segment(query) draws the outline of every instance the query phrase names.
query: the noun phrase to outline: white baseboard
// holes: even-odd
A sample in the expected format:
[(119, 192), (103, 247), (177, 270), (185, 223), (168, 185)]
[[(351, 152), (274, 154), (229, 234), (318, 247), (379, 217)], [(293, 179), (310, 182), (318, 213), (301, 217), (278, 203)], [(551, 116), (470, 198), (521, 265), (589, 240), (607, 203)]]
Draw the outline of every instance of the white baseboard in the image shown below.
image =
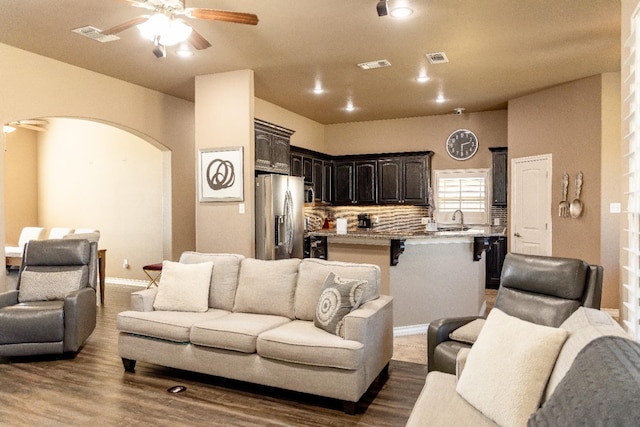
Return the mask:
[(420, 334), (426, 334), (428, 330), (428, 324), (424, 324), (420, 325), (414, 325), (398, 327), (393, 327), (393, 336), (402, 336)]
[(128, 279), (124, 278), (106, 277), (104, 281), (108, 284), (113, 284), (129, 286), (140, 287), (146, 287), (149, 282), (148, 280)]

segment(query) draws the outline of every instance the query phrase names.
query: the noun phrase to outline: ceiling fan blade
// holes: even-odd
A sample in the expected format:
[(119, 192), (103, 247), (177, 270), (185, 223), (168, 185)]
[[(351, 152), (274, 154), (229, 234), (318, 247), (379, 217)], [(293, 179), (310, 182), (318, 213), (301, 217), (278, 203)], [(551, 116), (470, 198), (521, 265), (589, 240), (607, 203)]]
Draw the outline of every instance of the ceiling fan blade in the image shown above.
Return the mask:
[(188, 40), (191, 45), (196, 49), (198, 50), (202, 50), (210, 47), (211, 45), (201, 34), (194, 29), (192, 27), (192, 31), (190, 36)]
[(19, 127), (36, 131), (41, 131), (39, 132), (46, 131), (46, 130), (42, 125), (26, 123), (25, 121), (19, 121), (15, 122), (10, 122), (9, 125), (15, 127)]
[(145, 22), (149, 19), (149, 17), (141, 16), (125, 22), (103, 31), (101, 33), (105, 35), (113, 35)]
[(199, 19), (220, 21), (252, 25), (257, 25), (259, 21), (257, 16), (255, 14), (224, 11), (211, 9), (197, 8), (189, 8), (184, 11), (186, 15), (192, 18)]
[(37, 125), (44, 126), (42, 125), (47, 125), (50, 123), (46, 120), (42, 119), (26, 119), (17, 121), (10, 123), (17, 125), (22, 125), (26, 124), (31, 125)]

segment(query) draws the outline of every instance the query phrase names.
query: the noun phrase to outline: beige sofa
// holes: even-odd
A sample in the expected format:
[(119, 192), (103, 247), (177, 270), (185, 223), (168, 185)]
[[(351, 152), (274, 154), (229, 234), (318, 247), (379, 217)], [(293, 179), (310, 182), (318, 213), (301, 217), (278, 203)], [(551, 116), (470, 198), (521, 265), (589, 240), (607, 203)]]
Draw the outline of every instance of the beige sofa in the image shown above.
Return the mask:
[[(527, 360), (511, 373), (508, 364), (511, 354), (495, 355), (508, 362), (496, 367), (496, 373), (487, 381), (477, 381), (465, 387), (459, 387), (470, 366), (470, 360), (474, 351), (487, 351), (486, 346), (481, 350), (476, 349), (485, 331), (486, 323), (473, 347), (460, 351), (456, 375), (435, 371), (429, 373), (422, 391), (411, 413), (407, 426), (444, 426), (473, 427), (507, 425), (549, 426), (592, 425), (640, 425), (640, 410), (637, 403), (640, 399), (640, 389), (635, 381), (640, 377), (640, 344), (630, 339), (620, 326), (607, 314), (596, 309), (581, 307), (568, 318), (559, 328), (566, 331), (566, 341), (560, 343), (559, 352), (552, 354), (548, 372), (538, 377), (543, 381), (537, 396), (529, 388), (533, 382), (528, 372), (535, 369), (539, 351), (529, 351)], [(496, 396), (491, 390), (530, 397), (534, 395), (533, 407), (522, 415), (518, 423), (505, 422), (504, 413), (513, 409), (508, 402)], [(523, 333), (514, 337), (503, 339), (506, 348), (516, 348), (515, 341), (528, 339)], [(605, 356), (593, 355), (593, 349), (597, 344), (607, 349)], [(522, 390), (509, 389), (517, 382), (522, 382)], [(481, 366), (481, 370), (491, 370), (490, 361)], [(460, 394), (471, 395), (473, 404)], [(579, 356), (581, 362), (574, 363)], [(620, 345), (627, 348), (620, 351)], [(622, 369), (620, 375), (614, 372)]]
[[(333, 262), (316, 259), (263, 261), (232, 254), (210, 254), (186, 252), (181, 255), (180, 265), (213, 262), (213, 267), (204, 311), (157, 310), (158, 301), (153, 301), (161, 288), (171, 280), (164, 268), (160, 287), (132, 293), (131, 310), (119, 313), (116, 324), (119, 331), (118, 351), (127, 371), (134, 371), (136, 360), (144, 362), (333, 398), (343, 401), (345, 411), (353, 413), (359, 400), (377, 376), (387, 369), (393, 350), (392, 297), (380, 294), (380, 269), (376, 265)], [(344, 317), (343, 330), (344, 338), (314, 326), (314, 318), (324, 282), (330, 272), (346, 279), (361, 279), (367, 281), (360, 305)]]

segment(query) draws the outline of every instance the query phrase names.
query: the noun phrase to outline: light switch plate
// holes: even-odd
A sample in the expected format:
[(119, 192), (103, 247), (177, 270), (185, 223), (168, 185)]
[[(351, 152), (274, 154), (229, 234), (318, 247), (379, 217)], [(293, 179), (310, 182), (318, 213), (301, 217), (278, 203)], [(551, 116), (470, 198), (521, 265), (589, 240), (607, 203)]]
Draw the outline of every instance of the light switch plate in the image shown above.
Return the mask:
[(245, 205), (244, 203), (240, 203), (239, 206), (239, 214), (244, 214), (245, 212)]
[(620, 213), (621, 211), (621, 204), (619, 203), (610, 203), (610, 213)]

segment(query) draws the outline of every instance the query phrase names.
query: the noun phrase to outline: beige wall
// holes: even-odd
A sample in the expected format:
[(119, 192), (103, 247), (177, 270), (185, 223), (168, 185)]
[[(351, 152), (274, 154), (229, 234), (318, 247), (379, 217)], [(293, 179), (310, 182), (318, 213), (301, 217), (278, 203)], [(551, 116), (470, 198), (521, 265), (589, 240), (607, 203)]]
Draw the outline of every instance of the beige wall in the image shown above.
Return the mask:
[(14, 132), (5, 135), (5, 166), (4, 170), (5, 190), (4, 200), (6, 224), (6, 243), (10, 245), (17, 245), (22, 228), (30, 226), (39, 226), (38, 210), (37, 153), (37, 131), (18, 128)]
[[(602, 257), (601, 251), (616, 244), (617, 233), (612, 236), (601, 232), (602, 223), (615, 223), (617, 216), (603, 215), (602, 179), (606, 179), (606, 186), (615, 189), (622, 178), (609, 163), (609, 156), (616, 156), (615, 147), (609, 147), (617, 137), (610, 114), (603, 115), (603, 108), (610, 109), (611, 99), (615, 99), (615, 75), (608, 76), (604, 85), (603, 76), (599, 75), (561, 85), (510, 101), (509, 106), (509, 159), (549, 153), (553, 154), (552, 175), (552, 204), (547, 208), (551, 210), (553, 236), (552, 251), (554, 256), (574, 257), (596, 264), (602, 264), (607, 272), (603, 293), (604, 307), (618, 308), (618, 284), (615, 273), (608, 273), (617, 269), (617, 259)], [(581, 198), (585, 207), (582, 216), (576, 219), (558, 216), (558, 205), (561, 199), (561, 179), (563, 173), (568, 172), (570, 176), (569, 197), (575, 197), (575, 176), (581, 170), (584, 176)], [(607, 160), (601, 161), (604, 152)], [(606, 132), (607, 140), (603, 139)]]
[[(195, 248), (195, 195), (194, 104), (125, 82), (5, 45), (0, 44), (0, 53), (4, 66), (0, 68), (0, 123), (23, 119), (43, 117), (71, 117), (91, 119), (118, 127), (131, 132), (162, 149), (171, 151), (171, 174), (162, 178), (171, 191), (165, 201), (169, 208), (164, 210), (163, 250), (166, 258), (176, 259), (182, 251)], [(0, 212), (0, 240), (5, 240), (5, 214), (3, 208)], [(4, 151), (0, 149), (0, 166), (4, 168), (5, 157)], [(5, 186), (4, 179), (0, 186), (0, 197), (4, 198)], [(0, 279), (5, 276), (3, 270)]]
[(239, 253), (251, 257), (254, 253), (254, 165), (255, 161), (253, 128), (254, 105), (253, 72), (249, 70), (232, 72), (196, 77), (195, 141), (197, 149), (235, 147), (239, 146), (243, 148), (244, 158), (243, 176), (244, 180), (244, 200), (240, 202), (198, 202), (196, 212), (196, 226), (197, 230), (196, 249), (201, 252)]
[[(114, 127), (86, 120), (53, 118), (49, 120), (48, 132), (39, 133), (38, 180), (38, 207), (39, 225), (44, 227), (95, 228), (101, 230), (100, 247), (107, 249), (106, 270), (109, 277), (132, 279), (145, 279), (142, 266), (161, 261), (163, 257), (162, 249), (163, 223), (162, 152), (138, 137)], [(128, 260), (129, 268), (122, 267), (124, 259)]]
[[(332, 155), (430, 150), (434, 152), (432, 163), (432, 169), (484, 168), (491, 167), (491, 154), (487, 147), (507, 146), (507, 109), (489, 112), (446, 115), (340, 124), (326, 126), (325, 133), (327, 152)], [(455, 161), (445, 152), (445, 141), (452, 132), (462, 127), (473, 131), (479, 139), (479, 149), (477, 155), (466, 161)]]
[(291, 112), (269, 102), (256, 98), (255, 101), (255, 117), (257, 118), (295, 131), (291, 138), (291, 145), (308, 149), (320, 152), (326, 152), (325, 141), (325, 126), (317, 122)]
[(620, 91), (621, 73), (607, 73), (602, 76), (602, 135), (601, 158), (601, 224), (600, 228), (601, 250), (601, 264), (605, 266), (604, 280), (605, 288), (603, 295), (602, 306), (609, 308), (618, 308), (620, 304), (620, 271), (617, 267), (620, 259), (619, 251), (620, 245), (620, 228), (625, 219), (621, 213), (610, 213), (610, 203), (618, 203), (622, 206), (621, 180), (623, 181), (620, 164), (622, 158), (621, 147), (621, 128), (620, 124), (621, 110), (621, 98)]

